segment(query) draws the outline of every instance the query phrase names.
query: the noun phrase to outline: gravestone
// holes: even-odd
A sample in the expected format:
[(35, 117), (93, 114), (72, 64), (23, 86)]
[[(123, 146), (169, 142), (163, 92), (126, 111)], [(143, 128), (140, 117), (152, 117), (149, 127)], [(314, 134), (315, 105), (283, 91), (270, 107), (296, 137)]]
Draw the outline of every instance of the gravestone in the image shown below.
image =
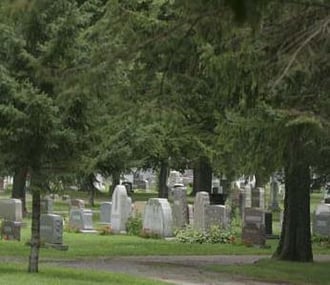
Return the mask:
[(330, 237), (330, 205), (328, 204), (319, 204), (316, 209), (314, 214), (313, 225), (313, 233), (317, 235)]
[(45, 198), (40, 200), (40, 208), (41, 214), (49, 214), (53, 213), (53, 204), (54, 204), (52, 199), (50, 198)]
[(72, 208), (76, 208), (81, 209), (85, 208), (85, 204), (84, 200), (78, 199), (71, 199), (70, 202), (70, 209)]
[(160, 237), (170, 237), (173, 235), (172, 220), (172, 210), (170, 205), (167, 199), (163, 198), (150, 198), (146, 204), (144, 216), (143, 221), (143, 231), (148, 234), (154, 234)]
[(244, 196), (243, 201), (243, 212), (245, 208), (251, 208), (252, 206), (252, 188), (250, 184), (248, 184), (243, 187), (243, 195), (244, 193), (243, 198)]
[(3, 220), (1, 226), (1, 238), (5, 240), (16, 240), (20, 241), (21, 237), (21, 222), (10, 221), (8, 220)]
[(192, 204), (188, 204), (188, 223), (189, 225), (193, 225), (194, 221), (194, 206)]
[(100, 223), (103, 224), (111, 224), (111, 214), (112, 202), (102, 202), (100, 205)]
[(53, 214), (41, 214), (40, 219), (40, 237), (43, 242), (53, 244), (62, 244), (63, 242), (63, 219), (61, 216)]
[(188, 223), (188, 207), (186, 193), (186, 189), (184, 188), (178, 187), (180, 188), (173, 188), (171, 192), (171, 205), (172, 209), (173, 227), (175, 229), (181, 229), (185, 227)]
[(243, 243), (250, 245), (265, 246), (266, 239), (265, 230), (265, 216), (264, 211), (259, 209), (253, 208), (246, 208), (244, 212), (243, 226), (242, 233), (242, 239)]
[(273, 175), (271, 178), (270, 189), (270, 203), (269, 208), (272, 210), (278, 210), (280, 209), (278, 200), (279, 200), (278, 194), (279, 195), (280, 184)]
[(197, 230), (202, 232), (206, 231), (206, 222), (205, 224), (206, 208), (210, 205), (210, 201), (208, 192), (202, 191), (198, 192), (197, 192), (195, 197), (194, 204), (194, 216), (193, 227)]
[(21, 200), (17, 199), (0, 199), (0, 217), (6, 220), (16, 222), (22, 222), (22, 204)]
[(218, 226), (221, 228), (225, 229), (229, 227), (230, 223), (230, 212), (229, 208), (224, 205), (209, 205), (206, 207), (205, 216), (205, 227), (208, 231), (212, 226)]
[(264, 201), (264, 188), (260, 187), (256, 187), (258, 188), (253, 188), (251, 191), (252, 198), (251, 199), (251, 207), (254, 208), (259, 208), (263, 209), (265, 208)]
[(88, 209), (79, 209), (75, 208), (70, 210), (70, 219), (69, 223), (71, 228), (79, 230), (81, 232), (87, 233), (90, 232), (97, 232), (94, 230), (93, 223), (93, 218), (92, 220), (93, 215), (92, 210)]
[(3, 192), (4, 190), (4, 178), (2, 177), (0, 177), (0, 192)]
[(126, 232), (126, 223), (132, 211), (132, 201), (130, 197), (129, 198), (127, 194), (126, 187), (123, 185), (117, 185), (113, 193), (112, 197), (111, 220), (111, 228), (114, 233)]

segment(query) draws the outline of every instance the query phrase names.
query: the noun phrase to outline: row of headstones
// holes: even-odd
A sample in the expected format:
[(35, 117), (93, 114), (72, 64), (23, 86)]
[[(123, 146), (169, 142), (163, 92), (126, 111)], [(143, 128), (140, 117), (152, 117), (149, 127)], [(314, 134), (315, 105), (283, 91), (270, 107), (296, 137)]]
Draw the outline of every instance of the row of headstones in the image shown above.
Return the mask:
[[(227, 205), (216, 205), (210, 204), (210, 200), (209, 193), (205, 192), (198, 192), (195, 198), (194, 205), (188, 205), (185, 188), (173, 188), (171, 192), (169, 200), (162, 198), (150, 198), (142, 209), (143, 225), (143, 231), (147, 233), (154, 234), (163, 237), (172, 237), (175, 229), (180, 229), (191, 223), (196, 230), (207, 231), (213, 224), (225, 228), (230, 225), (230, 211)], [(105, 202), (100, 205), (100, 213), (101, 223), (107, 224), (111, 224), (111, 230), (115, 233), (126, 232), (126, 223), (129, 217), (134, 214), (134, 205), (132, 205), (131, 199), (127, 195), (126, 189), (119, 185), (115, 189), (112, 198), (112, 202)]]

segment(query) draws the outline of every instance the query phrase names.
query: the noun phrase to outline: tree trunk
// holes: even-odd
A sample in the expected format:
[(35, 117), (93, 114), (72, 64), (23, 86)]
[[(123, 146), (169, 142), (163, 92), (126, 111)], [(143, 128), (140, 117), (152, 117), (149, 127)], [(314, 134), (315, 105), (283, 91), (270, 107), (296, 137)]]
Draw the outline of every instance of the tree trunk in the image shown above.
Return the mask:
[(40, 241), (40, 191), (37, 189), (33, 189), (31, 186), (32, 192), (32, 218), (31, 237), (30, 252), (29, 261), (28, 272), (30, 272), (34, 273), (38, 272), (39, 255)]
[(303, 142), (297, 134), (291, 141), (288, 148), (287, 162), (285, 168), (285, 189), (284, 212), (284, 217), (279, 245), (273, 257), (280, 260), (307, 262), (312, 262), (313, 258), (311, 240), (310, 217), (310, 171), (308, 163), (303, 159), (305, 155), (303, 146)]
[(112, 197), (112, 195), (116, 186), (120, 184), (120, 172), (113, 172), (112, 175), (112, 184), (110, 190), (110, 197)]
[(93, 207), (95, 206), (95, 196), (96, 188), (94, 186), (95, 177), (93, 173), (91, 174), (89, 174), (85, 179), (85, 187), (86, 187), (89, 194), (89, 202), (92, 208)]
[(22, 210), (23, 216), (26, 216), (27, 211), (26, 204), (26, 186), (25, 188), (26, 182), (26, 178), (27, 172), (26, 168), (22, 168), (24, 167), (20, 168), (17, 168), (15, 171), (13, 181), (12, 198), (19, 199), (22, 201)]
[(206, 158), (200, 158), (200, 159), (196, 161), (193, 171), (194, 171), (193, 182), (193, 194), (194, 196), (197, 192), (204, 191), (209, 192), (210, 194), (212, 187), (212, 169), (208, 159)]
[(169, 168), (167, 162), (163, 161), (161, 163), (160, 170), (158, 178), (158, 188), (159, 186), (158, 197), (161, 198), (168, 198), (168, 192), (167, 181), (169, 170)]

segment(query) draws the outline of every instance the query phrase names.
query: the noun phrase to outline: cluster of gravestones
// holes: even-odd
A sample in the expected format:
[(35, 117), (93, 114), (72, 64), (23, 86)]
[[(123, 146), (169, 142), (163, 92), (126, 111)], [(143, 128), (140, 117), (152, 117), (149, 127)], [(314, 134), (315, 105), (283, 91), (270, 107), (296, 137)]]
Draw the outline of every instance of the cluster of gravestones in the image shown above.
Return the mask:
[(264, 189), (260, 187), (254, 187), (249, 183), (245, 185), (241, 185), (239, 192), (239, 212), (242, 219), (242, 242), (250, 245), (265, 246), (266, 242), (266, 238), (272, 235), (272, 221), (267, 217), (271, 217), (271, 213), (266, 211), (265, 208)]
[[(231, 211), (229, 206), (215, 203), (210, 200), (210, 194), (206, 192), (197, 192), (193, 205), (187, 204), (186, 188), (180, 187), (171, 189), (169, 199), (152, 198), (145, 202), (137, 202), (133, 204), (124, 185), (117, 185), (110, 201), (103, 202), (100, 206), (100, 224), (110, 226), (113, 233), (125, 233), (127, 220), (138, 211), (142, 214), (144, 232), (162, 237), (172, 237), (176, 229), (181, 229), (188, 225), (199, 231), (206, 232), (214, 225), (224, 228), (229, 228), (231, 219), (230, 215)], [(252, 188), (250, 184), (240, 187), (238, 203), (242, 222), (242, 241), (250, 244), (264, 246), (267, 236), (272, 235), (272, 224), (271, 213), (265, 210), (264, 188)], [(60, 249), (67, 249), (67, 246), (63, 245), (63, 216), (53, 214), (53, 199), (47, 198), (41, 200), (40, 233), (42, 242)], [(2, 218), (1, 231), (1, 238), (8, 240), (20, 240), (20, 232), (22, 224), (22, 208), (21, 201), (17, 199), (0, 199), (0, 218)], [(79, 232), (88, 233), (98, 232), (93, 227), (93, 210), (85, 208), (84, 200), (74, 199), (69, 199), (69, 226)], [(330, 205), (325, 202), (318, 205), (314, 214), (312, 229), (314, 234), (325, 236), (330, 236)]]
[(216, 225), (227, 228), (230, 224), (230, 211), (228, 206), (223, 205), (211, 204), (210, 201), (209, 193), (205, 192), (198, 192), (195, 198), (194, 205), (188, 205), (185, 187), (172, 188), (169, 199), (161, 198), (151, 198), (146, 202), (135, 202), (133, 205), (131, 199), (127, 194), (126, 188), (121, 185), (117, 185), (114, 191), (111, 202), (102, 202), (100, 208), (100, 214), (101, 224), (106, 224), (111, 225), (112, 232), (117, 233), (126, 232), (126, 223), (129, 217), (138, 212), (142, 213), (143, 225), (143, 230), (146, 234), (155, 235), (162, 237), (172, 237), (176, 229), (181, 229), (190, 224), (199, 231), (207, 231), (211, 226)]

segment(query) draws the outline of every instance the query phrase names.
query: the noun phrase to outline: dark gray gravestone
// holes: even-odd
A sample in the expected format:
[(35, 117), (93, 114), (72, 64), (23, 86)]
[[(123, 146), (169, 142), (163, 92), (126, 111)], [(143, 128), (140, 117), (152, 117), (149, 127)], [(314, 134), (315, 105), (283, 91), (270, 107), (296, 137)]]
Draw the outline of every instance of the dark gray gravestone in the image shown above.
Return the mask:
[(245, 208), (243, 224), (242, 235), (242, 241), (247, 244), (250, 245), (265, 246), (266, 239), (265, 230), (265, 215), (263, 210), (252, 208)]
[(19, 222), (3, 220), (1, 227), (1, 238), (5, 240), (16, 240), (20, 241), (21, 237), (21, 223)]
[(100, 205), (100, 223), (103, 224), (111, 224), (111, 216), (112, 202), (102, 202)]

